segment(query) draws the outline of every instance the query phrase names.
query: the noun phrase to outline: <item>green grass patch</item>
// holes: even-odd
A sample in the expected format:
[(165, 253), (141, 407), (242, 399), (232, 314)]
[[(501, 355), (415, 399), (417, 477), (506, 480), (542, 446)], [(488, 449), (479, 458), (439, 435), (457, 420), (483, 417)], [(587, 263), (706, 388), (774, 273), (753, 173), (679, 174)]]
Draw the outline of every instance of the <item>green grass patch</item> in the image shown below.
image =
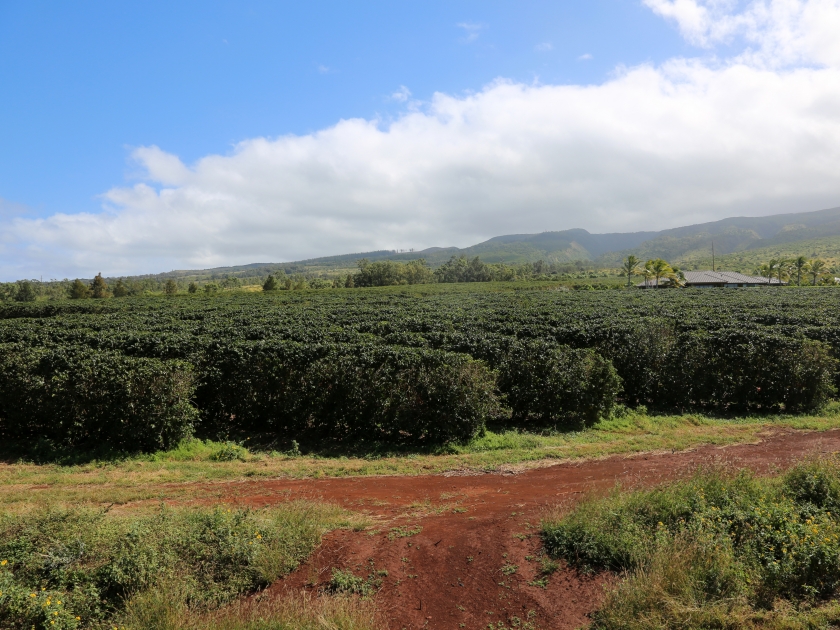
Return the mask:
[(734, 475), (719, 471), (698, 474), (692, 478), (651, 490), (627, 492), (617, 489), (608, 496), (585, 499), (570, 514), (542, 523), (547, 552), (585, 570), (611, 569), (627, 576), (608, 596), (593, 625), (598, 628), (743, 628), (747, 627), (816, 628), (840, 621), (840, 608), (833, 599), (840, 585), (840, 461), (833, 459), (803, 464), (778, 477), (760, 478), (744, 471)]
[[(139, 601), (165, 594), (167, 606), (160, 614), (178, 616), (181, 609), (195, 612), (215, 610), (241, 595), (264, 587), (293, 569), (310, 554), (326, 530), (351, 524), (348, 514), (331, 505), (298, 502), (261, 510), (247, 510), (224, 507), (206, 508), (160, 508), (154, 511), (115, 514), (107, 510), (47, 508), (0, 516), (0, 628), (97, 628), (140, 613), (137, 607), (126, 609), (126, 602)], [(164, 627), (152, 624), (137, 627)]]
[[(183, 441), (177, 449), (118, 460), (96, 461), (74, 465), (15, 463), (0, 466), (0, 510), (21, 511), (34, 503), (97, 506), (143, 501), (198, 499), (215, 501), (231, 492), (229, 483), (266, 478), (308, 478), (374, 475), (410, 475), (435, 474), (455, 470), (489, 471), (508, 466), (529, 467), (554, 462), (658, 451), (679, 451), (705, 444), (721, 446), (755, 441), (778, 429), (823, 431), (840, 427), (840, 405), (833, 403), (818, 414), (725, 419), (694, 414), (662, 416), (634, 413), (599, 422), (587, 429), (574, 432), (488, 432), (464, 445), (452, 446), (429, 453), (378, 453), (356, 456), (253, 452), (242, 446), (235, 458), (218, 457), (227, 447), (224, 443), (195, 440)], [(237, 487), (237, 492), (248, 493), (248, 485)]]

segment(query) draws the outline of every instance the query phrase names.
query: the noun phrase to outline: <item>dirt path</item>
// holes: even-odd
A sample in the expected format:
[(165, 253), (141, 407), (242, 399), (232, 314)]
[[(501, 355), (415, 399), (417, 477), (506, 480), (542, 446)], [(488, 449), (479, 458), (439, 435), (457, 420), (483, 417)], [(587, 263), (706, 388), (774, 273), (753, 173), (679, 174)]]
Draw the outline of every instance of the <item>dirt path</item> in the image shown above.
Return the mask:
[(616, 484), (647, 485), (689, 473), (700, 465), (719, 464), (750, 468), (761, 473), (784, 467), (808, 455), (840, 452), (840, 429), (822, 433), (778, 432), (758, 444), (700, 448), (687, 452), (620, 457), (527, 470), (519, 474), (487, 474), (470, 476), (382, 477), (288, 481), (284, 480), (245, 482), (235, 485), (235, 502), (256, 506), (301, 498), (332, 500), (372, 516), (375, 532), (334, 531), (307, 564), (269, 590), (278, 594), (288, 589), (316, 589), (329, 583), (333, 567), (383, 580), (377, 599), (386, 612), (390, 630), (481, 628), (525, 628), (557, 629), (576, 628), (587, 623), (587, 615), (599, 606), (607, 576), (584, 577), (567, 568), (552, 575), (546, 588), (528, 584), (538, 578), (539, 518), (547, 506), (573, 501), (585, 491), (611, 488)]

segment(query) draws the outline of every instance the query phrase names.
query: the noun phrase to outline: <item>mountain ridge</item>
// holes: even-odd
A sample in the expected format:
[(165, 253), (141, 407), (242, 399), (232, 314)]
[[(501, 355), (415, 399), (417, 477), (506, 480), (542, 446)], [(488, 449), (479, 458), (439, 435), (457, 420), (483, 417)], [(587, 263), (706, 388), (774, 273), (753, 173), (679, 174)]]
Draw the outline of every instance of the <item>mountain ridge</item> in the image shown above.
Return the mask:
[[(404, 261), (424, 258), (433, 267), (442, 264), (452, 256), (480, 257), (485, 262), (523, 263), (541, 260), (553, 263), (572, 263), (580, 261), (599, 266), (616, 266), (629, 254), (643, 259), (662, 258), (687, 267), (711, 261), (711, 248), (714, 243), (715, 253), (721, 260), (743, 252), (742, 261), (756, 257), (765, 249), (787, 250), (800, 242), (820, 241), (822, 255), (829, 258), (840, 258), (840, 207), (815, 211), (770, 215), (762, 217), (736, 217), (656, 231), (594, 234), (580, 228), (529, 234), (500, 235), (468, 247), (432, 247), (416, 251), (381, 250), (326, 256), (285, 263), (256, 263), (199, 270), (179, 270), (133, 277), (154, 278), (207, 277), (218, 278), (227, 276), (262, 275), (279, 272), (290, 274), (322, 273), (355, 268), (358, 259)], [(836, 243), (825, 241), (830, 237), (837, 237)]]

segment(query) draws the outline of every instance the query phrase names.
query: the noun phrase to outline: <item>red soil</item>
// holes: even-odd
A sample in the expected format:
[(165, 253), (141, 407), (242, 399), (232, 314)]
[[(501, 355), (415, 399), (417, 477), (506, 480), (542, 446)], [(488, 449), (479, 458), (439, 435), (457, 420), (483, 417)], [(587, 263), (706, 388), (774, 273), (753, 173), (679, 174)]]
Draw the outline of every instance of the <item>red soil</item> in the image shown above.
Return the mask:
[[(478, 628), (525, 627), (529, 620), (536, 628), (574, 628), (587, 624), (587, 615), (598, 608), (611, 575), (584, 576), (567, 567), (552, 574), (546, 589), (528, 584), (538, 577), (539, 521), (547, 506), (572, 503), (584, 492), (611, 489), (617, 482), (626, 486), (648, 485), (687, 474), (699, 466), (724, 465), (765, 473), (784, 468), (803, 457), (840, 451), (840, 429), (821, 433), (786, 432), (773, 434), (760, 443), (725, 447), (704, 447), (688, 452), (643, 455), (555, 465), (514, 474), (487, 474), (471, 476), (373, 477), (292, 481), (288, 480), (244, 482), (236, 485), (236, 501), (248, 505), (263, 505), (291, 499), (306, 498), (332, 501), (371, 515), (376, 532), (337, 531), (329, 534), (309, 562), (269, 589), (269, 593), (321, 588), (330, 581), (332, 568), (347, 570), (365, 578), (372, 573), (386, 570), (377, 599), (386, 616), (389, 630)], [(419, 534), (401, 536), (419, 529)]]

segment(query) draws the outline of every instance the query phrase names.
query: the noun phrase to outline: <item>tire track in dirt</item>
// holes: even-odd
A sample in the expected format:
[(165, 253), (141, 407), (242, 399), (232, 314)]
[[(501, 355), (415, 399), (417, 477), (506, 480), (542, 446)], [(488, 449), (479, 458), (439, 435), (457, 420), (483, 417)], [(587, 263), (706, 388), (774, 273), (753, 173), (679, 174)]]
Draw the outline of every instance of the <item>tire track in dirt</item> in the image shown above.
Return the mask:
[(364, 532), (332, 531), (309, 561), (267, 590), (276, 596), (291, 590), (317, 590), (329, 584), (334, 568), (382, 581), (376, 598), (385, 613), (389, 630), (445, 629), (514, 628), (568, 629), (583, 626), (602, 601), (605, 584), (616, 578), (607, 574), (584, 576), (569, 568), (561, 568), (549, 578), (546, 589), (532, 583), (539, 577), (539, 521), (547, 506), (573, 503), (585, 492), (611, 489), (617, 482), (627, 486), (647, 485), (689, 474), (700, 466), (721, 465), (766, 473), (785, 468), (803, 457), (840, 452), (840, 429), (819, 433), (787, 431), (769, 435), (761, 443), (719, 447), (705, 446), (688, 452), (649, 454), (561, 464), (510, 474), (452, 475), (256, 481), (233, 484), (227, 500), (243, 505), (259, 506), (301, 498), (335, 502), (369, 515), (376, 524)]

